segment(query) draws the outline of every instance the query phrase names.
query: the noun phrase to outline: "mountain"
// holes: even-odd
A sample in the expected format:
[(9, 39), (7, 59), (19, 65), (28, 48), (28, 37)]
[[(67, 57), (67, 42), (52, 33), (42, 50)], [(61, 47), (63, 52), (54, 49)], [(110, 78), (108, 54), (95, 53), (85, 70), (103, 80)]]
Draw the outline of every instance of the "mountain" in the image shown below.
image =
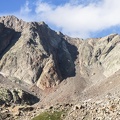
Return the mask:
[[(68, 77), (74, 75), (74, 62), (70, 53), (70, 48), (75, 46), (70, 45), (66, 40), (65, 42), (64, 35), (61, 34), (63, 33), (57, 33), (49, 28), (44, 22), (39, 23), (35, 22), (25, 22), (16, 18), (16, 17), (12, 16), (8, 16), (6, 17), (2, 17), (0, 18), (1, 24), (1, 39), (0, 41), (4, 43), (0, 43), (2, 47), (0, 52), (1, 56), (0, 67), (1, 72), (5, 74), (6, 76), (18, 78), (20, 80), (22, 80), (29, 84), (34, 84), (35, 82), (39, 88), (44, 89), (48, 87), (54, 87), (54, 86), (59, 84), (65, 77)], [(64, 64), (64, 68), (63, 70), (63, 66)], [(77, 48), (72, 48), (75, 49)], [(69, 58), (69, 63), (68, 61)]]
[[(0, 97), (1, 105), (5, 104), (8, 99), (9, 105), (16, 104), (14, 97), (13, 90), (17, 95), (19, 99), (19, 105), (23, 103), (20, 101), (24, 101), (28, 103), (34, 104), (38, 101), (37, 106), (48, 106), (57, 104), (68, 103), (75, 103), (79, 101), (87, 100), (97, 98), (104, 96), (109, 93), (113, 94), (119, 91), (119, 87), (120, 65), (120, 35), (116, 34), (112, 34), (102, 38), (90, 38), (85, 40), (78, 38), (73, 38), (63, 34), (60, 32), (55, 32), (54, 30), (50, 29), (48, 25), (43, 22), (26, 22), (17, 18), (14, 16), (2, 16), (0, 19), (0, 82)], [(4, 94), (9, 98), (3, 99), (2, 94), (4, 91), (8, 91)], [(22, 90), (22, 96), (28, 96), (27, 100), (19, 96)]]

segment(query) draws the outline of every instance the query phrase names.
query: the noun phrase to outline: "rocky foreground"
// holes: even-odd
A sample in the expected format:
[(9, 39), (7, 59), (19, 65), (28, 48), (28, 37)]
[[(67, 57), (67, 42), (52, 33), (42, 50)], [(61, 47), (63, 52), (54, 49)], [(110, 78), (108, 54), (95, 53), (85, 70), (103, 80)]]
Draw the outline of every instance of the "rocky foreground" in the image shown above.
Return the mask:
[(14, 16), (4, 16), (0, 18), (0, 120), (29, 120), (33, 119), (37, 115), (42, 114), (40, 117), (48, 116), (49, 118), (54, 117), (58, 120), (60, 119), (71, 120), (119, 120), (119, 113), (120, 109), (119, 106), (120, 100), (119, 96), (120, 90), (120, 35), (116, 34), (112, 34), (102, 38), (92, 38), (84, 40), (79, 38), (72, 38), (59, 32), (55, 32), (54, 30), (50, 29), (48, 25), (43, 22), (26, 22), (17, 18)]
[[(57, 120), (119, 120), (120, 116), (120, 96), (113, 96), (110, 94), (101, 99), (93, 100), (84, 101), (82, 102), (80, 101), (75, 104), (76, 103), (72, 104), (73, 103), (56, 104), (55, 106), (51, 106), (48, 108), (43, 108), (26, 106), (21, 106), (7, 107), (3, 106), (0, 108), (1, 110), (0, 120), (30, 120), (34, 118), (34, 117), (39, 115), (40, 114), (48, 112), (49, 114), (53, 114), (55, 112), (61, 112), (60, 117), (61, 118)], [(40, 119), (38, 120), (43, 120), (41, 119)], [(52, 120), (51, 118), (50, 120)]]
[(68, 113), (67, 118), (66, 116), (65, 120), (119, 120), (120, 118), (120, 95), (119, 97), (117, 96), (113, 96), (109, 95), (104, 98), (96, 100), (92, 100), (84, 102), (78, 102), (78, 104), (77, 104), (72, 108), (74, 109), (70, 109), (70, 111)]

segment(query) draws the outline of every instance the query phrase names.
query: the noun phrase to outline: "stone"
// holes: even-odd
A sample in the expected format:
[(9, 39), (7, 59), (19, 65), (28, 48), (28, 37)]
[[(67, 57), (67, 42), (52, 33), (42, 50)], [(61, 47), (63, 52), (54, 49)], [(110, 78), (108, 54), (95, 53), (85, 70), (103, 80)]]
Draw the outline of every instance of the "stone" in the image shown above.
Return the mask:
[(39, 101), (39, 99), (35, 96), (22, 90), (16, 89), (11, 90), (13, 89), (10, 90), (5, 88), (0, 88), (0, 102), (1, 100), (0, 105), (7, 104), (13, 104), (11, 103), (20, 104), (26, 104), (30, 105), (35, 103)]

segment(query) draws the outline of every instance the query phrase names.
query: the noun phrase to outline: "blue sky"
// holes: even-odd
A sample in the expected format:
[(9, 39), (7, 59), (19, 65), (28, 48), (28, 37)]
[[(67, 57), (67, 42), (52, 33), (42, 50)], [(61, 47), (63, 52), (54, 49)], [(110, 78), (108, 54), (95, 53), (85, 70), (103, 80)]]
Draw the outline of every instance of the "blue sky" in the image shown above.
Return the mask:
[(112, 33), (120, 33), (120, 14), (119, 16), (120, 10), (120, 0), (1, 0), (0, 9), (0, 16), (7, 15), (14, 15), (21, 19), (25, 20), (26, 21), (44, 21), (54, 30), (63, 32), (63, 33), (73, 37), (87, 38), (92, 37), (102, 37)]
[(25, 0), (1, 0), (0, 8), (0, 12), (1, 14), (6, 13), (12, 12), (10, 13), (17, 11), (19, 11), (22, 5), (23, 6), (25, 4)]

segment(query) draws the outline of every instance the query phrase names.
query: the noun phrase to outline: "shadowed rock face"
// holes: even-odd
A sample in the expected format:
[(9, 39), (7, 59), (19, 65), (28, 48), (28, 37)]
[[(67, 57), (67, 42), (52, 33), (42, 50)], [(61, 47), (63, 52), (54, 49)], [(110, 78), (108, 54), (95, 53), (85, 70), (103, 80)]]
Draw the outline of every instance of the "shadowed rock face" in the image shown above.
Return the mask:
[(0, 49), (0, 53), (1, 53), (7, 48), (10, 43), (13, 36), (15, 32), (15, 31), (9, 28), (7, 28), (3, 25), (5, 24), (0, 23), (0, 45), (1, 45)]
[(39, 23), (35, 22), (25, 22), (16, 18), (17, 17), (11, 16), (7, 16), (5, 17), (1, 17), (0, 20), (1, 24), (0, 25), (1, 27), (0, 32), (2, 39), (0, 39), (1, 44), (0, 51), (1, 56), (0, 65), (0, 71), (6, 75), (7, 76), (11, 77), (15, 77), (26, 82), (30, 84), (37, 83), (37, 86), (43, 89), (50, 87), (54, 87), (54, 86), (59, 84), (64, 78), (75, 75), (75, 69), (74, 60), (73, 60), (70, 52), (67, 46), (67, 41), (65, 41), (64, 37), (61, 33), (59, 34), (52, 30), (43, 22)]

